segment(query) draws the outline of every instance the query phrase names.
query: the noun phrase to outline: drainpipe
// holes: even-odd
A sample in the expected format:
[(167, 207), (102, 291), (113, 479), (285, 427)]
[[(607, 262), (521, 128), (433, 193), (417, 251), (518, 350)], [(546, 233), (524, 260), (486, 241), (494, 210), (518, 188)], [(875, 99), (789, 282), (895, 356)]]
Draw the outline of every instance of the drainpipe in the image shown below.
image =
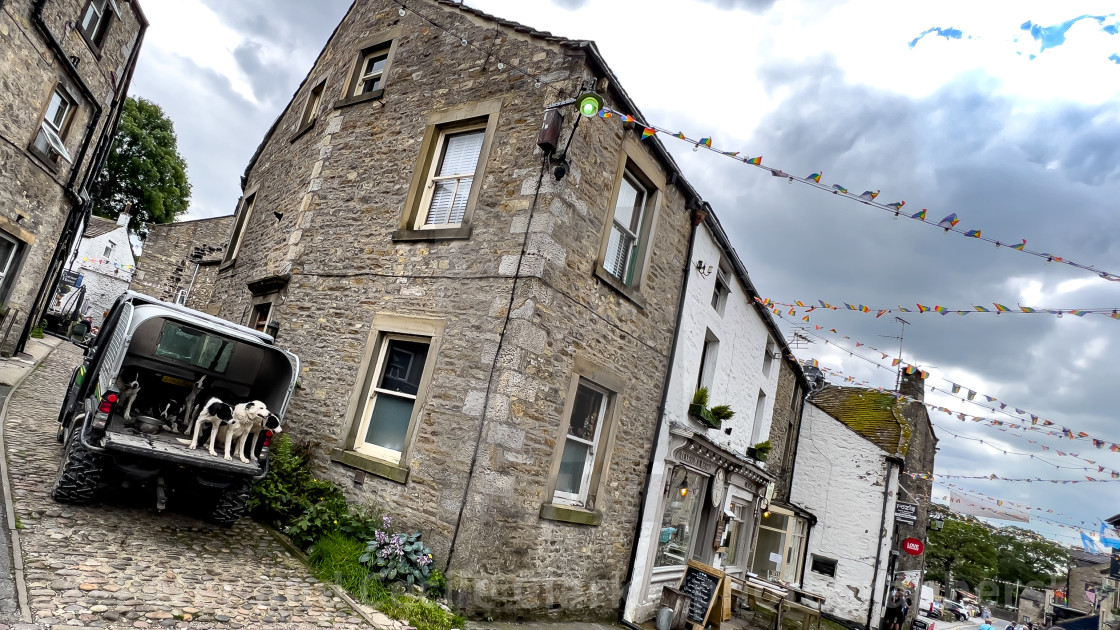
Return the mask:
[[(632, 579), (637, 559), (636, 552), (641, 533), (642, 523), (654, 467), (663, 427), (668, 394), (668, 387), (675, 361), (681, 323), (686, 300), (696, 236), (698, 227), (710, 213), (711, 205), (696, 198), (699, 207), (693, 208), (692, 223), (686, 260), (682, 273), (683, 280), (677, 308), (676, 320), (673, 328), (674, 332), (663, 384), (663, 391), (657, 414), (658, 419), (653, 443), (650, 451), (645, 478), (640, 493), (640, 501), (630, 557), (625, 578), (623, 583), (628, 585)], [(642, 630), (638, 626), (625, 619), (625, 596), (620, 603), (618, 619), (623, 625), (634, 630)]]
[(868, 630), (872, 630), (873, 613), (875, 604), (876, 587), (878, 579), (878, 574), (881, 563), (882, 546), (881, 541), (882, 532), (885, 530), (887, 515), (887, 509), (889, 498), (891, 474), (896, 463), (896, 458), (892, 457), (887, 457), (887, 472), (884, 487), (880, 533), (880, 542), (877, 546), (869, 606), (866, 626)]
[[(44, 36), (59, 62), (75, 82), (94, 109), (89, 128), (72, 168), (64, 191), (72, 204), (50, 262), (15, 348), (16, 353), (24, 349), (30, 333), (45, 306), (45, 301), (56, 283), (63, 262), (73, 241), (74, 235), (90, 212), (90, 200), (84, 201), (73, 189), (103, 110), (99, 102), (82, 78), (43, 18), (43, 10), (47, 0), (36, 0), (32, 14), (34, 23)], [(135, 45), (130, 53), (123, 79), (119, 82), (110, 111), (118, 112), (112, 121), (106, 121), (107, 128), (102, 136), (89, 169), (82, 184), (82, 189), (88, 190), (89, 185), (99, 173), (109, 152), (119, 121), (119, 109), (124, 96), (123, 89), (130, 84), (137, 62), (138, 54), (149, 24), (137, 2), (131, 2), (132, 10), (140, 25)]]

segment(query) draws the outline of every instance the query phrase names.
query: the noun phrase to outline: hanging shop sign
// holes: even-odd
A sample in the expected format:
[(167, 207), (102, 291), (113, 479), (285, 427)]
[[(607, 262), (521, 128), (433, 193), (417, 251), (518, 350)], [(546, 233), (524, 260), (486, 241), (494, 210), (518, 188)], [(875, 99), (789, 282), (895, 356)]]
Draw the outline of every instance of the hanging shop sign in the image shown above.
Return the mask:
[(924, 550), (924, 545), (921, 540), (912, 537), (904, 540), (903, 543), (903, 549), (907, 554), (915, 556), (921, 555)]
[(911, 503), (899, 502), (896, 504), (895, 519), (896, 522), (908, 525), (916, 525), (918, 504)]

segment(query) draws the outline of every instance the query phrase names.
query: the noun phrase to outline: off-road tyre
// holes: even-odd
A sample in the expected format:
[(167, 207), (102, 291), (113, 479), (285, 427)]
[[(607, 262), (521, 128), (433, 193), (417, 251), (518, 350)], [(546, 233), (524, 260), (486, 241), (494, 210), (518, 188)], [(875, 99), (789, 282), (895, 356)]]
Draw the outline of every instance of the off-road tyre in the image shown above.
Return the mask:
[(63, 450), (58, 473), (50, 495), (57, 502), (71, 504), (82, 504), (90, 502), (94, 498), (102, 473), (101, 457), (83, 446), (78, 431), (70, 431), (69, 439)]
[(208, 520), (213, 523), (223, 527), (230, 527), (246, 512), (246, 504), (250, 496), (252, 481), (236, 481), (221, 491)]

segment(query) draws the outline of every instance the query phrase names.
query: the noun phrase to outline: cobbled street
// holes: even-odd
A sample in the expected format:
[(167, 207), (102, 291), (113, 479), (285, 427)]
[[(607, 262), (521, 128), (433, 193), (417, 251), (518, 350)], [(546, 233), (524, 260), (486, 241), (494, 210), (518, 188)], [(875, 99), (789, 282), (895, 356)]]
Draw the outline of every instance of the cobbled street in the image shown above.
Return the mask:
[(55, 437), (57, 412), (72, 370), (82, 359), (81, 349), (64, 342), (12, 393), (5, 423), (5, 438), (31, 610), (37, 625), (31, 626), (7, 619), (12, 628), (75, 627), (130, 628), (289, 628), (330, 627), (342, 629), (371, 627), (343, 600), (309, 575), (306, 567), (252, 520), (244, 518), (227, 530), (181, 514), (97, 502), (88, 506), (66, 506), (55, 503), (49, 495), (61, 451)]

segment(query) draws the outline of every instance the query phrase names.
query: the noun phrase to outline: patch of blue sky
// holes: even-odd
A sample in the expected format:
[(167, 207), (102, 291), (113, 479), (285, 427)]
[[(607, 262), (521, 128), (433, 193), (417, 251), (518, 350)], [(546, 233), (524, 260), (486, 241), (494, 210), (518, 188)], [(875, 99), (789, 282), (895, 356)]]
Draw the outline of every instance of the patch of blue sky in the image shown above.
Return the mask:
[(1020, 26), (1021, 30), (1028, 31), (1033, 38), (1041, 43), (1039, 53), (1049, 48), (1053, 48), (1063, 45), (1066, 41), (1066, 34), (1073, 25), (1082, 20), (1091, 19), (1102, 25), (1102, 30), (1110, 34), (1117, 34), (1120, 30), (1120, 23), (1104, 25), (1105, 20), (1116, 14), (1102, 15), (1092, 15), (1084, 14), (1070, 20), (1050, 26), (1043, 26), (1027, 21)]
[(1120, 54), (1119, 54), (1113, 53), (1115, 54), (1110, 55), (1109, 60), (1113, 61), (1116, 64), (1120, 65)]
[(947, 39), (961, 39), (963, 35), (962, 31), (951, 27), (947, 28), (933, 27), (923, 32), (918, 36), (909, 42), (909, 48), (914, 48), (919, 41), (926, 36), (932, 34), (943, 37)]

